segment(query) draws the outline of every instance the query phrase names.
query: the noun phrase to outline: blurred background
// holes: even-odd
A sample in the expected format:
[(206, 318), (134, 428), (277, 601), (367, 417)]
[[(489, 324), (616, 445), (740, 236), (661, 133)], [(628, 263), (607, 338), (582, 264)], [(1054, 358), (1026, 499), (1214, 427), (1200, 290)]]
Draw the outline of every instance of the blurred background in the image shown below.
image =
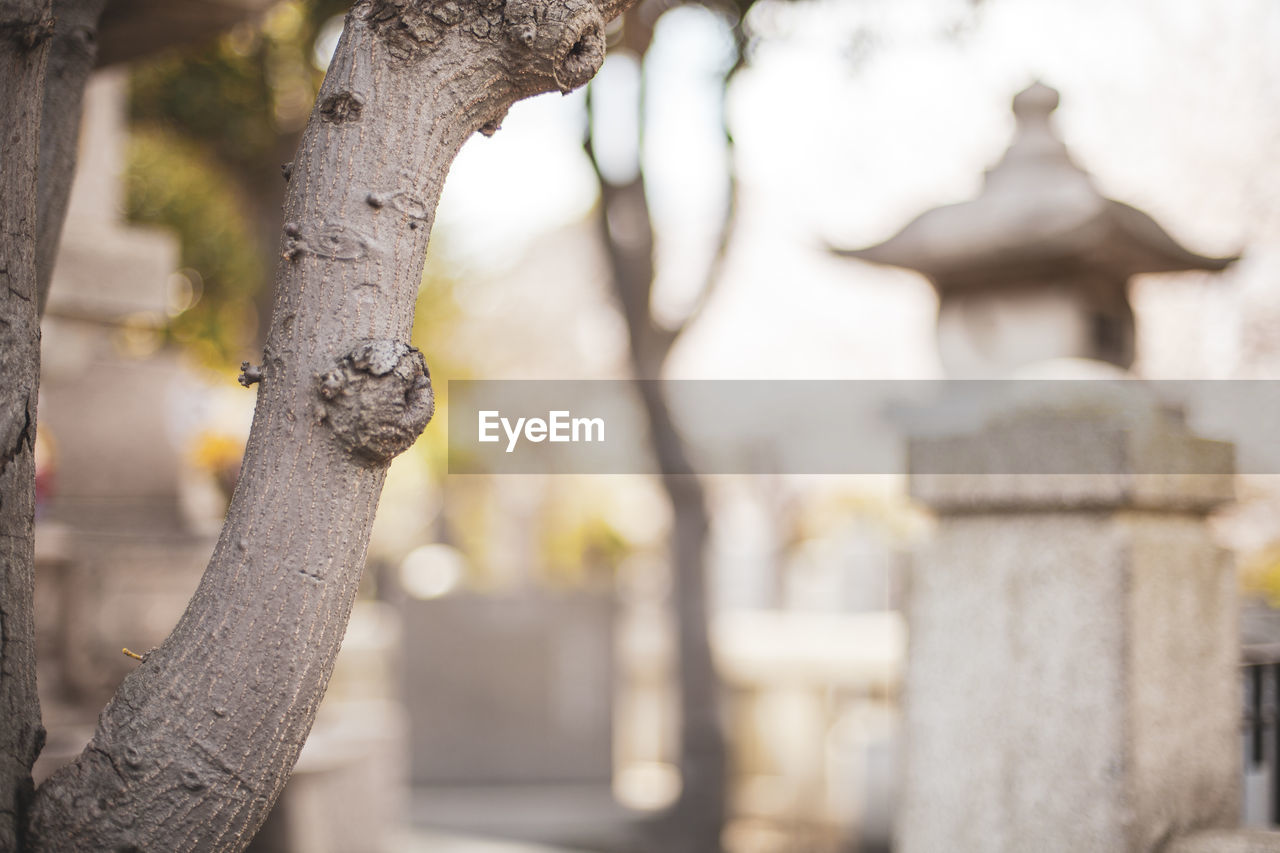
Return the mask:
[[(414, 335), (436, 383), (437, 421), (390, 469), (361, 595), (328, 696), (286, 794), (254, 846), (259, 851), (500, 850), (668, 851), (687, 850), (833, 851), (889, 849), (900, 788), (908, 558), (935, 530), (900, 476), (698, 476), (660, 400), (645, 400), (661, 476), (448, 476), (446, 431), (449, 379), (931, 379), (954, 375), (939, 336), (939, 291), (918, 272), (839, 258), (829, 248), (881, 244), (923, 211), (975, 198), (1012, 141), (1049, 123), (1098, 193), (1148, 212), (1180, 246), (1204, 258), (1241, 257), (1223, 271), (1139, 272), (1127, 286), (1136, 334), (1130, 373), (1152, 379), (1280, 378), (1280, 56), (1280, 7), (1265, 0), (1212, 4), (1183, 0), (729, 0), (705, 3), (643, 2), (611, 31), (609, 59), (588, 90), (516, 104), (497, 136), (469, 140), (449, 174), (422, 283)], [(257, 362), (270, 308), (285, 163), (290, 161), (347, 10), (336, 0), (180, 0), (108, 5), (83, 127), (79, 171), (44, 328), (38, 534), (41, 688), (50, 740), (39, 769), (44, 775), (82, 748), (101, 705), (134, 663), (118, 651), (157, 646), (177, 619), (205, 564), (237, 475), (255, 395), (234, 382), (241, 361)], [(1207, 519), (1213, 539), (1236, 556), (1252, 646), (1280, 640), (1268, 616), (1280, 597), (1280, 489), (1260, 476), (1238, 478), (1238, 500)], [(1038, 118), (1015, 120), (1010, 99), (1037, 80), (1061, 93), (1061, 107)], [(1023, 339), (1060, 326), (1060, 307), (1009, 315)], [(1269, 824), (1267, 807), (1240, 805), (1247, 821)], [(1241, 795), (1268, 798), (1269, 775)]]

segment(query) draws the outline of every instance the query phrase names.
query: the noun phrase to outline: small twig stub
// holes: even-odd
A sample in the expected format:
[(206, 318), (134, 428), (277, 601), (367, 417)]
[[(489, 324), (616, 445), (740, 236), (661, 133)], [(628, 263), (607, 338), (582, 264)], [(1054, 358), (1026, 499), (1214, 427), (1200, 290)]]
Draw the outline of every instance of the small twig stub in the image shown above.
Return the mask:
[(241, 372), (238, 377), (238, 383), (247, 388), (256, 383), (261, 382), (264, 376), (262, 367), (254, 365), (247, 361), (241, 363)]

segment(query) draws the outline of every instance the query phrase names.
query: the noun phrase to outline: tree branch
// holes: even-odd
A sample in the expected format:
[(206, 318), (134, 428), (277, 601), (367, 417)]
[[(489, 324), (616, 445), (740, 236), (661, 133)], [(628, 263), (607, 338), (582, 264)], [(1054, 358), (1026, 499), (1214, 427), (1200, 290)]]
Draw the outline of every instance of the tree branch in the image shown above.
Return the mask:
[[(655, 378), (669, 351), (651, 315), (650, 305), (655, 272), (654, 257), (654, 235), (648, 203), (642, 159), (643, 141), (638, 142), (634, 178), (624, 183), (615, 183), (605, 175), (597, 158), (593, 135), (595, 92), (589, 87), (586, 100), (588, 116), (584, 150), (596, 176), (600, 197), (597, 213), (597, 225), (610, 268), (610, 282), (628, 328), (634, 372), (637, 378)], [(637, 113), (643, 117), (643, 103), (637, 105)], [(644, 32), (652, 33), (651, 22)], [(628, 16), (627, 26), (631, 26), (632, 16)], [(641, 79), (641, 99), (645, 87)]]
[(31, 768), (44, 742), (35, 676), (33, 593), (34, 583), (34, 447), (40, 358), (35, 253), (38, 124), (52, 19), (49, 0), (0, 0), (0, 126), (4, 133), (3, 162), (0, 166), (0, 850), (18, 850), (32, 790)]
[(54, 26), (49, 53), (40, 125), (36, 248), (38, 311), (42, 314), (46, 305), (54, 264), (66, 214), (77, 157), (84, 90), (97, 56), (97, 26), (106, 0), (53, 0)]
[(177, 628), (120, 686), (85, 753), (39, 788), (32, 811), (32, 850), (239, 850), (246, 846), (283, 787), (316, 714), (353, 604), (386, 466), (418, 436), (434, 406), (422, 356), (407, 343), (431, 225), (444, 177), (459, 147), (476, 129), (495, 127), (515, 99), (585, 83), (603, 60), (603, 14), (618, 5), (569, 0), (366, 0), (353, 8), (295, 158), (287, 195), (274, 309), (264, 354), (255, 417), (239, 482), (210, 565)]

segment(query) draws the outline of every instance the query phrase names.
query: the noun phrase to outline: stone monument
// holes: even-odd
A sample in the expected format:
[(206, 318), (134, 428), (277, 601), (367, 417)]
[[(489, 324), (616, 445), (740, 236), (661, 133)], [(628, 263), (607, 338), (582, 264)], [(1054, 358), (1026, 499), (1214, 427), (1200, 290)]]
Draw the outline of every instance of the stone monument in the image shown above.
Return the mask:
[(40, 505), (37, 529), (37, 610), (41, 692), (51, 738), (37, 770), (80, 749), (79, 738), (87, 739), (97, 711), (136, 663), (120, 653), (122, 645), (144, 652), (164, 639), (195, 586), (213, 545), (213, 538), (193, 526), (180, 501), (184, 450), (173, 426), (197, 386), (174, 352), (159, 346), (159, 330), (168, 317), (170, 277), (179, 264), (177, 242), (164, 232), (127, 225), (122, 219), (120, 170), (124, 162), (126, 77), (117, 70), (97, 73), (86, 91), (80, 169), (74, 186), (43, 325), (40, 440), (52, 462), (52, 475)]
[(923, 272), (939, 293), (938, 344), (947, 373), (956, 378), (998, 378), (1040, 362), (1068, 358), (1098, 382), (1053, 382), (1042, 368), (1040, 382), (954, 383), (954, 393), (990, 396), (986, 418), (909, 440), (909, 490), (937, 516), (936, 532), (914, 561), (907, 594), (908, 658), (904, 689), (905, 761), (896, 848), (906, 853), (1037, 853), (1278, 850), (1277, 836), (1236, 834), (1241, 808), (1239, 645), (1235, 572), (1208, 532), (1207, 514), (1233, 498), (1234, 448), (1191, 434), (1178, 410), (1123, 372), (1133, 361), (1135, 327), (1126, 284), (1135, 273), (1223, 269), (1235, 259), (1202, 257), (1178, 245), (1148, 214), (1100, 195), (1049, 125), (1059, 94), (1037, 83), (1015, 97), (1016, 137), (975, 200), (928, 211), (882, 245), (840, 254)]
[[(917, 440), (910, 445), (912, 495), (936, 513), (937, 531), (914, 563), (907, 602), (910, 639), (904, 695), (906, 754), (898, 849), (906, 853), (942, 850), (978, 853), (1161, 850), (1169, 840), (1199, 829), (1234, 826), (1240, 813), (1239, 693), (1236, 583), (1230, 560), (1211, 540), (1204, 516), (1232, 497), (1232, 447), (1191, 435), (1173, 414), (1129, 405), (1121, 412), (1096, 403), (1077, 413), (1048, 418), (1041, 409), (1003, 412), (997, 424), (964, 436)], [(958, 461), (973, 467), (972, 473), (944, 473)]]

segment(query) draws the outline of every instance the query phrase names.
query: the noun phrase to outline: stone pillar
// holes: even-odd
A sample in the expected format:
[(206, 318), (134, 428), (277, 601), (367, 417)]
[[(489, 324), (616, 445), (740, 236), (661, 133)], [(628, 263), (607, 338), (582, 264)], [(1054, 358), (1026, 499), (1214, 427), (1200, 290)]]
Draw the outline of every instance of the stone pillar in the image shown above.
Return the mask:
[[(1024, 413), (1007, 416), (970, 435), (915, 440), (911, 446), (911, 493), (937, 514), (937, 532), (915, 563), (907, 597), (910, 634), (905, 692), (906, 764), (898, 831), (902, 853), (1079, 853), (1083, 851), (1152, 851), (1196, 828), (1235, 826), (1239, 815), (1239, 700), (1236, 584), (1229, 561), (1207, 535), (1206, 513), (1232, 498), (1232, 447), (1191, 435), (1179, 419), (1154, 408), (1140, 424), (1101, 407), (1082, 409), (1065, 428), (1062, 419)], [(937, 474), (959, 460), (972, 472), (977, 460), (988, 460), (1000, 474)]]
[(38, 778), (78, 753), (91, 734), (96, 714), (136, 663), (119, 652), (122, 645), (144, 651), (159, 644), (182, 613), (213, 547), (213, 538), (193, 529), (180, 501), (183, 453), (174, 420), (202, 390), (174, 352), (160, 347), (159, 329), (167, 319), (169, 278), (179, 264), (179, 245), (171, 234), (126, 223), (122, 216), (128, 78), (123, 68), (94, 73), (85, 94), (78, 167), (43, 323), (39, 427), (41, 439), (53, 460), (50, 492), (38, 509), (36, 605), (42, 627), (39, 684), (50, 739), (35, 768)]

